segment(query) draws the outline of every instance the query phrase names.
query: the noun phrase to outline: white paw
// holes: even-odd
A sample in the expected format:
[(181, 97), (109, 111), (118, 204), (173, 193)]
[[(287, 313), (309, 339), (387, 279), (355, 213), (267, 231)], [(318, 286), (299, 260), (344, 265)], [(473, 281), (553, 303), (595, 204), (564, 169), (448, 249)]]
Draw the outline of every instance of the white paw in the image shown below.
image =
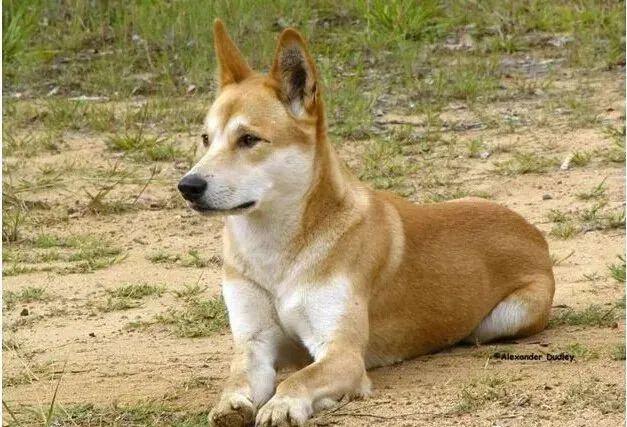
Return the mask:
[(223, 395), (217, 405), (211, 411), (209, 415), (209, 425), (217, 427), (240, 427), (248, 425), (254, 421), (255, 409), (251, 400), (243, 394), (236, 392), (231, 392)]
[(256, 418), (256, 426), (261, 427), (275, 427), (302, 426), (313, 413), (311, 402), (304, 399), (289, 397), (281, 397), (276, 395), (265, 404), (259, 411)]

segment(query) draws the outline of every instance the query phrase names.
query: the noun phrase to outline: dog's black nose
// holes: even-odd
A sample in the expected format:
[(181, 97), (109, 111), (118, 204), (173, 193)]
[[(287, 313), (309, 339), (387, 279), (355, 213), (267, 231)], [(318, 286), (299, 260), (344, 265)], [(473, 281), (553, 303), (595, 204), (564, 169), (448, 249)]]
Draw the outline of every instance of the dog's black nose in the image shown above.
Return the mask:
[(178, 183), (178, 188), (181, 193), (186, 200), (193, 201), (197, 200), (202, 197), (207, 187), (207, 181), (199, 175), (194, 174), (184, 176)]

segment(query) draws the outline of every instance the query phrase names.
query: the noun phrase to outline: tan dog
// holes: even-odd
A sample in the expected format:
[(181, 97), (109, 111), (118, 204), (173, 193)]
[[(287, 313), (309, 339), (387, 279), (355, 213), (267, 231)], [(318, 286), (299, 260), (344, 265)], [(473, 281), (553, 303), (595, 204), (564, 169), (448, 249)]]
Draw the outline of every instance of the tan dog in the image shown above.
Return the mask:
[[(211, 411), (210, 420), (214, 425), (242, 425), (254, 422), (262, 426), (302, 425), (313, 413), (345, 396), (367, 395), (371, 387), (366, 370), (442, 349), (463, 340), (482, 343), (496, 339), (527, 336), (546, 327), (555, 286), (547, 244), (540, 232), (513, 211), (483, 200), (466, 200), (417, 206), (389, 193), (374, 191), (353, 177), (340, 161), (327, 139), (325, 117), (317, 71), (301, 34), (290, 28), (281, 33), (273, 64), (268, 76), (252, 72), (218, 20), (214, 29), (219, 69), (220, 91), (206, 118), (205, 153), (178, 185), (191, 207), (202, 213), (227, 215), (224, 233), (224, 265), (223, 294), (228, 308), (235, 349), (230, 376), (219, 403)], [(298, 360), (309, 363), (275, 387), (276, 369)]]

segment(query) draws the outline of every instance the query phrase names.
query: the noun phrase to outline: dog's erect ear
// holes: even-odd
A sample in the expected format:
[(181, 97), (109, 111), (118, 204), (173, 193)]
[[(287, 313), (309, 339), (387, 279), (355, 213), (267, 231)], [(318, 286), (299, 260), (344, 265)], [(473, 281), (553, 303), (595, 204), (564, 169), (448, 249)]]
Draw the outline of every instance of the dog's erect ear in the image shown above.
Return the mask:
[(216, 19), (214, 23), (214, 45), (218, 62), (218, 80), (221, 87), (233, 83), (241, 82), (253, 72), (234, 43), (227, 33), (225, 26), (220, 19)]
[(295, 30), (287, 27), (280, 35), (270, 75), (280, 84), (282, 100), (286, 103), (295, 116), (300, 116), (305, 112), (314, 115), (319, 98), (316, 67), (307, 50), (306, 43), (301, 35)]

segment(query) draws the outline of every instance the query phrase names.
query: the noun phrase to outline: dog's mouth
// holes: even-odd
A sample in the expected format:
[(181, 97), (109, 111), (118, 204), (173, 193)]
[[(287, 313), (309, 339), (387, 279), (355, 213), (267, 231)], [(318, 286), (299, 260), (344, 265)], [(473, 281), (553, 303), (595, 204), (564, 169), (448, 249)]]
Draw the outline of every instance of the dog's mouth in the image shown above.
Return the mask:
[(225, 215), (238, 214), (251, 209), (256, 205), (256, 201), (249, 201), (230, 208), (216, 208), (193, 202), (188, 203), (190, 207), (200, 213), (208, 215)]

